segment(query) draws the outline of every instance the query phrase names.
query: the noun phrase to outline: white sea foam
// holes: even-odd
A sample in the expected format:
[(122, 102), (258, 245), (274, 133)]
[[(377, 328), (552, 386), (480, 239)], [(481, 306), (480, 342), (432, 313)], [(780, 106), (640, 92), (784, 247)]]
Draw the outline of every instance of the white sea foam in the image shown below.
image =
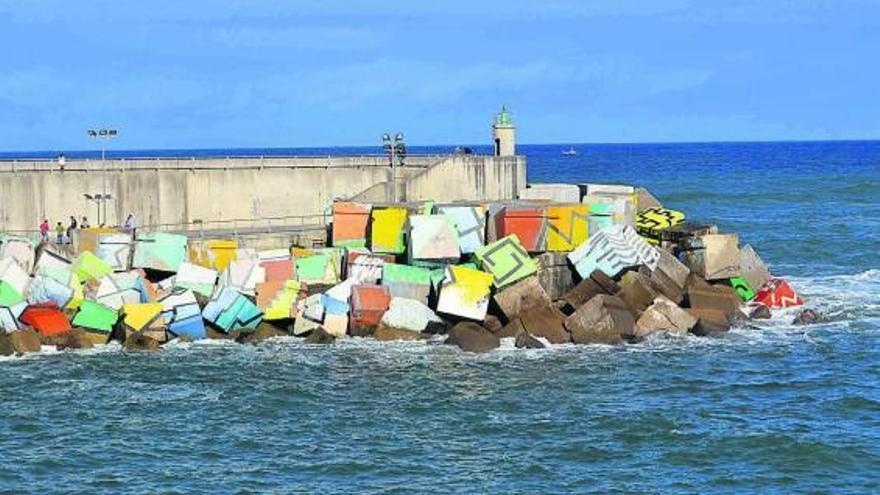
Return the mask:
[[(789, 281), (795, 289), (806, 301), (807, 307), (813, 307), (820, 311), (827, 321), (850, 321), (880, 318), (880, 269), (870, 269), (856, 274), (810, 277), (788, 277)], [(781, 312), (773, 319), (787, 317), (789, 313)]]
[[(618, 346), (593, 345), (581, 346), (570, 344), (553, 345), (543, 339), (546, 349), (516, 350), (514, 338), (502, 338), (500, 348), (477, 359), (507, 359), (514, 355), (524, 359), (542, 359), (566, 353), (585, 355), (598, 355), (618, 351), (630, 353), (644, 353), (668, 352), (684, 349), (699, 350), (734, 344), (758, 345), (770, 342), (783, 342), (788, 340), (813, 341), (821, 340), (821, 332), (834, 331), (849, 331), (855, 324), (860, 332), (865, 329), (880, 330), (880, 269), (872, 269), (854, 274), (806, 277), (785, 277), (793, 287), (806, 301), (805, 307), (818, 309), (824, 320), (817, 325), (795, 326), (791, 322), (803, 307), (774, 310), (771, 319), (750, 321), (733, 329), (720, 338), (705, 338), (689, 335), (681, 336), (654, 334), (638, 345)], [(462, 355), (464, 359), (475, 359), (477, 355), (456, 352), (455, 348), (440, 345), (446, 336), (432, 336), (426, 340), (412, 341), (380, 342), (369, 338), (347, 337), (339, 339), (326, 349), (379, 353), (393, 360), (406, 356), (431, 355), (439, 352)], [(185, 354), (198, 349), (215, 348), (241, 348), (245, 352), (263, 352), (267, 349), (282, 350), (289, 355), (309, 354), (316, 347), (306, 343), (303, 337), (274, 337), (259, 346), (243, 346), (233, 341), (208, 339), (191, 342), (171, 341), (164, 349)], [(41, 358), (60, 354), (91, 355), (121, 352), (121, 344), (112, 342), (88, 349), (59, 351), (53, 346), (42, 346), (41, 352), (15, 356), (0, 357), (0, 362)]]

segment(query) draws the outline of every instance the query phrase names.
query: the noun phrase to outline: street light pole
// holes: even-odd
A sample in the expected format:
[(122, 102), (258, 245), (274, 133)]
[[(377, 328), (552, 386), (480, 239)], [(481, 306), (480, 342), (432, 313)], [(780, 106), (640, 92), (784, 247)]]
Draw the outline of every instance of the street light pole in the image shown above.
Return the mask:
[(399, 132), (394, 135), (387, 133), (383, 134), (382, 137), (384, 148), (389, 154), (392, 178), (392, 198), (395, 203), (400, 200), (399, 193), (399, 187), (398, 166), (403, 164), (403, 160), (406, 155), (404, 136), (403, 132)]
[[(102, 174), (102, 198), (101, 205), (103, 212), (98, 215), (99, 226), (106, 224), (106, 206), (107, 184), (107, 173), (105, 157), (106, 140), (102, 139), (101, 142), (101, 152)], [(101, 216), (103, 216), (103, 221), (101, 220)]]
[[(106, 141), (117, 136), (118, 132), (116, 129), (100, 128), (102, 129), (89, 129), (87, 132), (89, 137), (100, 140), (101, 144), (101, 157), (102, 179), (102, 191), (100, 197), (100, 205), (104, 211), (101, 214), (101, 207), (98, 211), (98, 226), (106, 224), (107, 220), (106, 209), (106, 203), (109, 198), (107, 191), (107, 170), (105, 153), (106, 153)], [(103, 220), (101, 217), (103, 215)]]

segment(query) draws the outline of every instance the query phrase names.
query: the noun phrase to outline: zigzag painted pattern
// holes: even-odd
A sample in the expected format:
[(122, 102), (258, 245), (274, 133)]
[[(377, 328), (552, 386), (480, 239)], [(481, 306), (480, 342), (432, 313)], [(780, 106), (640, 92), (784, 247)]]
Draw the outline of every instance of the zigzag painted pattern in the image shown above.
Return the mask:
[[(574, 248), (578, 242), (584, 240), (587, 235), (589, 227), (589, 213), (586, 205), (581, 205), (578, 207), (569, 207), (549, 208), (547, 224), (549, 231), (547, 235), (547, 249), (553, 251), (568, 251)], [(577, 235), (580, 226), (582, 235)], [(558, 214), (558, 216), (551, 216), (552, 213)], [(562, 230), (567, 225), (566, 231)]]
[(778, 296), (774, 294), (771, 299), (773, 301), (773, 305), (784, 308), (789, 307), (802, 305), (803, 301), (796, 295), (792, 296), (786, 296), (784, 295)]
[(569, 258), (575, 266), (579, 274), (584, 278), (589, 277), (594, 270), (598, 269), (610, 277), (614, 277), (624, 269), (640, 265), (644, 265), (652, 270), (656, 269), (659, 259), (659, 253), (645, 241), (629, 226), (614, 225), (601, 231), (573, 252), (569, 254)]
[(204, 319), (217, 326), (225, 332), (238, 329), (256, 328), (262, 319), (262, 313), (244, 296), (238, 293), (234, 289), (224, 288), (215, 293), (214, 297), (208, 302), (202, 312)]
[(454, 217), (457, 231), (460, 239), (473, 235), (475, 237), (470, 241), (483, 246), (485, 242), (485, 216), (478, 212), (482, 207), (460, 206), (462, 207), (441, 207), (437, 209), (441, 213), (450, 215)]

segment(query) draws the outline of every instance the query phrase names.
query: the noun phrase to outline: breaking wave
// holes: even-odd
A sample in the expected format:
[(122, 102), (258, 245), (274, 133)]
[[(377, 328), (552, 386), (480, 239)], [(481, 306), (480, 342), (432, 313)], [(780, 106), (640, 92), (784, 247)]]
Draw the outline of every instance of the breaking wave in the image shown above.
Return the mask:
[[(734, 328), (726, 335), (716, 338), (706, 338), (689, 335), (685, 336), (653, 335), (641, 343), (621, 347), (600, 345), (580, 346), (570, 344), (552, 345), (545, 340), (546, 349), (534, 350), (515, 349), (514, 339), (502, 339), (501, 346), (492, 353), (504, 357), (514, 354), (528, 360), (551, 352), (592, 354), (624, 350), (631, 353), (658, 352), (709, 347), (809, 338), (814, 331), (828, 332), (843, 331), (880, 332), (880, 269), (870, 269), (855, 274), (812, 277), (786, 277), (795, 290), (805, 298), (807, 306), (774, 311), (772, 318), (765, 320), (755, 320)], [(396, 355), (459, 351), (442, 346), (443, 336), (432, 336), (429, 340), (410, 342), (381, 342), (366, 338), (345, 338), (328, 347), (306, 343), (303, 337), (276, 337), (262, 343), (259, 347), (290, 352), (305, 352), (318, 350), (337, 349), (341, 352), (358, 352), (383, 353), (392, 358)], [(252, 346), (225, 340), (203, 340), (195, 342), (171, 341), (163, 347), (163, 353), (182, 357), (188, 354), (204, 354), (218, 351), (247, 353)], [(117, 343), (112, 343), (86, 350), (58, 351), (52, 346), (43, 346), (42, 352), (19, 356), (0, 357), (0, 363), (72, 355), (97, 356), (122, 352), (122, 347)], [(805, 326), (795, 326), (790, 323), (804, 307), (818, 310), (822, 318), (821, 323)], [(459, 353), (472, 359), (487, 359), (483, 357)]]

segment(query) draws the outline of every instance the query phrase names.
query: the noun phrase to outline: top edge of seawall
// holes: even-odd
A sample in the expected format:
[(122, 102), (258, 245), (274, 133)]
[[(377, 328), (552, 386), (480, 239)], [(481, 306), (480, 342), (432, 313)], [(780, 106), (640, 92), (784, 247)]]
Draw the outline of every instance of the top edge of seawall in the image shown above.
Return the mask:
[[(120, 170), (137, 169), (225, 169), (248, 168), (310, 168), (390, 167), (388, 155), (360, 155), (356, 156), (340, 155), (325, 155), (323, 156), (233, 156), (211, 157), (198, 156), (178, 157), (118, 157), (104, 159), (67, 159), (62, 162), (56, 159), (0, 159), (0, 172), (51, 172), (100, 170), (104, 168)], [(498, 157), (487, 155), (432, 154), (407, 155), (404, 167), (426, 168), (441, 161), (458, 158), (476, 162), (509, 157)]]

